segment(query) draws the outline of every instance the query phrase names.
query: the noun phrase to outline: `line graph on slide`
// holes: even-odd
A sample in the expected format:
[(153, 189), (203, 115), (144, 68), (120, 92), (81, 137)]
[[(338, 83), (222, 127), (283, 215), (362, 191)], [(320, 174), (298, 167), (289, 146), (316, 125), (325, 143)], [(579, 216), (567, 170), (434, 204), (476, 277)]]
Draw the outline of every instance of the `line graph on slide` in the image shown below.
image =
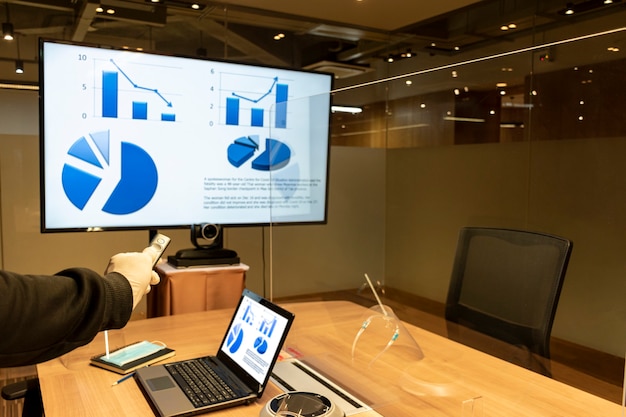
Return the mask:
[(165, 122), (176, 122), (176, 114), (174, 110), (174, 103), (171, 97), (173, 93), (164, 93), (164, 89), (155, 86), (167, 86), (170, 79), (168, 72), (172, 69), (163, 69), (153, 66), (146, 70), (145, 65), (141, 65), (127, 63), (121, 64), (112, 59), (96, 62), (96, 67), (94, 85), (100, 86), (101, 94), (96, 96), (96, 113), (105, 118), (130, 118), (134, 120), (159, 120)]
[(256, 104), (272, 93), (278, 81), (278, 77), (274, 77), (273, 82), (268, 91), (263, 94), (259, 97), (255, 99), (250, 97), (247, 97), (236, 92), (231, 93), (233, 96)]
[(220, 81), (221, 105), (225, 111), (223, 120), (226, 125), (239, 126), (262, 127), (287, 128), (287, 115), (289, 92), (289, 84), (278, 77), (266, 77), (238, 74), (222, 73)]

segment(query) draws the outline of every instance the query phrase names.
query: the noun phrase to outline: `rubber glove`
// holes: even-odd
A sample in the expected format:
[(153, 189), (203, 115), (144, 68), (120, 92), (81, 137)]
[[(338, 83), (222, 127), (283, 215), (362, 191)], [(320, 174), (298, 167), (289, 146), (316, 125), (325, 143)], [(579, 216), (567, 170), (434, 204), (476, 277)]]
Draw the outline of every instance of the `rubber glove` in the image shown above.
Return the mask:
[(160, 281), (160, 276), (152, 269), (158, 255), (157, 250), (151, 247), (147, 247), (141, 252), (136, 252), (120, 253), (113, 256), (110, 260), (105, 272), (105, 274), (113, 272), (119, 273), (125, 277), (131, 285), (133, 296), (133, 310), (137, 305), (142, 297), (150, 291), (151, 285), (157, 285)]

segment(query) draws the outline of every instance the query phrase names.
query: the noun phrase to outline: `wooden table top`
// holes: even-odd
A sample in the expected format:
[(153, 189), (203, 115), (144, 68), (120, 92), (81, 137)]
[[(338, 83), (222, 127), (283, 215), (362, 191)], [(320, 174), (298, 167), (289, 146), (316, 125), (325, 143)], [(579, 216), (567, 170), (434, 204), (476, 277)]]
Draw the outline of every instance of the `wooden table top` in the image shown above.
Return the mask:
[[(296, 319), (284, 347), (287, 352), (299, 357), (371, 405), (375, 411), (358, 414), (364, 416), (457, 416), (492, 417), (514, 416), (621, 417), (622, 409), (619, 405), (408, 324), (395, 321), (353, 303), (342, 301), (284, 303), (285, 308), (295, 313)], [(114, 386), (120, 375), (88, 365), (89, 358), (104, 351), (103, 335), (99, 335), (92, 343), (62, 357), (37, 365), (46, 417), (122, 416), (154, 416), (153, 412), (133, 379)], [(216, 353), (233, 311), (226, 309), (132, 321), (122, 330), (109, 332), (110, 346), (142, 340), (162, 341), (178, 353), (168, 361), (198, 357)], [(267, 401), (281, 392), (271, 382), (262, 397), (251, 405), (213, 412), (213, 416), (256, 417)], [(371, 321), (354, 344), (355, 337), (368, 317)], [(395, 332), (397, 336), (385, 350)], [(484, 411), (467, 412), (472, 408)]]

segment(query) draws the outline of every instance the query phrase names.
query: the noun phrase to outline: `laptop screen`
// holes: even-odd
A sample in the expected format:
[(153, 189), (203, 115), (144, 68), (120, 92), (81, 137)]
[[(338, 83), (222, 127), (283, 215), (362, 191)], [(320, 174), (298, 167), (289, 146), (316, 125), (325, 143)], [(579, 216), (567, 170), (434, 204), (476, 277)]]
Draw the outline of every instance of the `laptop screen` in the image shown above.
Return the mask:
[(276, 353), (281, 346), (284, 336), (290, 321), (249, 296), (244, 291), (244, 294), (220, 348), (221, 352), (226, 355), (254, 378), (258, 383), (263, 384), (266, 380)]

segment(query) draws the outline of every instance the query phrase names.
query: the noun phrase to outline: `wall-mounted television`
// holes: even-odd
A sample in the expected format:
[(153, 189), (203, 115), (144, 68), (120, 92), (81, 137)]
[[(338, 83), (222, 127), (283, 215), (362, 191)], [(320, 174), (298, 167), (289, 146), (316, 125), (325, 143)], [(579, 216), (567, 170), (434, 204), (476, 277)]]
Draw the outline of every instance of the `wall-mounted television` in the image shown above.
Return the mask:
[(161, 54), (43, 39), (40, 43), (40, 122), (41, 232), (176, 228), (205, 223), (227, 226), (279, 224), (318, 224), (327, 222), (330, 114), (332, 74)]

